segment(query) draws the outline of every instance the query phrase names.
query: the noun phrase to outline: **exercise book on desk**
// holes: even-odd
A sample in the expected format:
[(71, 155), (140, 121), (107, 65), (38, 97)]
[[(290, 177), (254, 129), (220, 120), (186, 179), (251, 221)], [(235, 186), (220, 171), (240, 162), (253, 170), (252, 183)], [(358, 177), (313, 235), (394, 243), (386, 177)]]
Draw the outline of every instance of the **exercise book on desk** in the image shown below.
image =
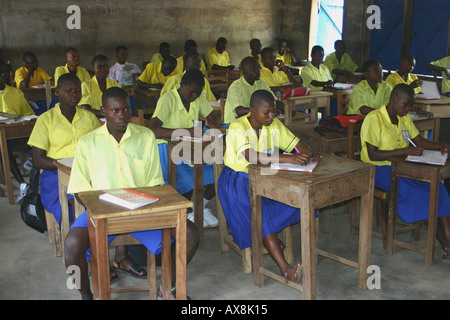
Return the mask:
[(159, 200), (159, 198), (155, 197), (136, 191), (128, 189), (122, 189), (118, 190), (112, 190), (105, 193), (99, 196), (99, 199), (107, 201), (127, 208), (132, 210), (155, 202)]
[(421, 93), (417, 94), (416, 98), (421, 99), (428, 100), (439, 99), (441, 98), (436, 82), (432, 81), (423, 81), (421, 87)]
[(311, 172), (314, 170), (318, 162), (310, 162), (309, 164), (305, 165), (294, 164), (288, 163), (275, 163), (271, 164), (271, 169), (287, 171)]
[(422, 163), (428, 164), (439, 165), (445, 165), (445, 164), (447, 160), (447, 153), (443, 154), (438, 150), (424, 150), (421, 156), (417, 156), (409, 155), (406, 159), (406, 161)]

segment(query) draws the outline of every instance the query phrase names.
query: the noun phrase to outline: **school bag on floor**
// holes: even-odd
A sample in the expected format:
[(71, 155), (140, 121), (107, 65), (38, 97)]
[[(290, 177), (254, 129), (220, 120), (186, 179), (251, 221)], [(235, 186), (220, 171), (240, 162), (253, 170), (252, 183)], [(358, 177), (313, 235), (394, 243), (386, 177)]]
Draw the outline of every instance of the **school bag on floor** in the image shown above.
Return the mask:
[(361, 123), (365, 117), (359, 115), (331, 116), (323, 115), (319, 122), (317, 127), (315, 129), (320, 135), (324, 135), (325, 132), (336, 132), (347, 133), (347, 127), (350, 122), (355, 123)]
[(43, 233), (47, 230), (47, 226), (45, 216), (45, 211), (40, 198), (40, 194), (38, 193), (39, 187), (39, 177), (40, 173), (38, 169), (32, 167), (29, 174), (30, 178), (29, 187), (26, 194), (20, 201), (20, 211), (21, 217), (25, 224), (39, 232)]

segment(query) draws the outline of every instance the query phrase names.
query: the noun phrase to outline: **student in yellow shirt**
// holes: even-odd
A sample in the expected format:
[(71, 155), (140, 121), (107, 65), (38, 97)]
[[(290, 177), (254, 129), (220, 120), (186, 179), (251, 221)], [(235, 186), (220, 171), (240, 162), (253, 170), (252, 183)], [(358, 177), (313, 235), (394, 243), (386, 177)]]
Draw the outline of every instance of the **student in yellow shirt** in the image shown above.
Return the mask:
[(327, 67), (331, 73), (333, 79), (336, 79), (336, 74), (341, 74), (345, 76), (352, 76), (354, 72), (358, 70), (358, 65), (355, 64), (351, 58), (346, 52), (346, 46), (344, 40), (337, 40), (334, 45), (335, 51), (327, 56), (324, 63)]
[[(86, 135), (79, 142), (75, 153), (71, 176), (67, 192), (77, 194), (82, 191), (153, 186), (164, 184), (158, 157), (158, 151), (154, 133), (147, 128), (130, 123), (131, 115), (131, 110), (126, 92), (120, 88), (109, 88), (103, 95), (102, 111), (106, 119), (106, 124)], [(82, 299), (93, 299), (90, 288), (87, 259), (90, 245), (89, 240), (87, 210), (74, 221), (65, 241), (65, 260), (66, 266), (75, 265), (80, 268), (80, 292)], [(112, 263), (113, 270), (111, 274), (113, 279), (117, 278), (116, 272), (123, 272), (138, 278), (145, 278), (147, 272), (135, 264), (128, 255), (128, 248), (124, 246), (116, 247), (115, 257)], [(161, 251), (161, 230), (149, 230), (130, 233), (153, 253), (158, 255)], [(187, 221), (187, 264), (192, 259), (198, 244), (198, 232), (195, 225)], [(176, 267), (172, 257), (172, 293), (175, 298), (176, 282)], [(109, 244), (116, 235), (112, 235), (108, 237)], [(171, 237), (175, 238), (174, 229)], [(160, 290), (157, 294), (162, 297)]]
[(69, 72), (77, 76), (80, 80), (82, 82), (92, 79), (89, 73), (85, 68), (80, 66), (80, 55), (77, 49), (72, 47), (68, 47), (64, 52), (65, 64), (64, 66), (60, 66), (55, 69), (54, 76), (54, 80), (57, 84), (58, 79), (61, 75)]
[(276, 59), (276, 55), (275, 50), (269, 47), (265, 47), (261, 52), (261, 58), (263, 65), (261, 72), (261, 79), (265, 81), (270, 87), (277, 87), (283, 84), (288, 83), (292, 83), (296, 87), (301, 86), (301, 82), (297, 81), (282, 61)]
[[(175, 74), (173, 77), (168, 78), (161, 91), (160, 96), (164, 96), (164, 95), (174, 89), (179, 89), (182, 78), (187, 70), (195, 69), (200, 70), (202, 60), (200, 56), (197, 52), (188, 52), (183, 57), (183, 66), (184, 70), (180, 73)], [(205, 82), (202, 93), (206, 98), (208, 102), (216, 102), (217, 99), (211, 90), (209, 82), (205, 77), (203, 82)]]
[[(183, 55), (177, 58), (177, 73), (182, 73), (184, 70), (184, 55), (190, 52), (198, 53), (198, 48), (197, 44), (194, 40), (190, 39), (185, 42)], [(202, 58), (201, 60), (200, 71), (204, 74), (206, 70), (206, 67), (204, 62)]]
[[(231, 123), (226, 136), (226, 149), (224, 159), (225, 166), (218, 180), (218, 193), (226, 219), (233, 237), (240, 249), (251, 247), (250, 202), (249, 187), (247, 166), (251, 163), (269, 163), (274, 157), (267, 154), (270, 150), (273, 154), (277, 148), (291, 153), (294, 149), (301, 151), (290, 155), (280, 153), (276, 161), (303, 165), (312, 160), (318, 161), (319, 157), (315, 152), (311, 152), (308, 147), (304, 145), (275, 117), (276, 113), (275, 102), (272, 94), (266, 90), (257, 90), (252, 94), (250, 104), (250, 112)], [(299, 221), (300, 215), (299, 209), (262, 197), (262, 222), (263, 242), (269, 253), (276, 262), (283, 277), (291, 281), (296, 281), (298, 277), (299, 264), (291, 267), (285, 260), (277, 233), (290, 225)], [(274, 141), (279, 141), (275, 146)]]
[(427, 70), (432, 71), (442, 72), (442, 85), (441, 92), (443, 95), (450, 96), (450, 55), (439, 60), (431, 62), (427, 67)]
[(422, 81), (415, 75), (411, 73), (416, 65), (416, 60), (412, 55), (408, 54), (404, 54), (400, 57), (399, 64), (399, 69), (395, 73), (391, 74), (386, 78), (386, 82), (390, 84), (393, 89), (398, 83), (404, 83), (409, 85), (414, 89), (415, 94), (419, 94), (421, 91), (421, 85)]
[(301, 70), (301, 75), (304, 85), (312, 90), (316, 90), (318, 91), (323, 90), (323, 86), (333, 86), (333, 81), (329, 69), (323, 64), (324, 50), (321, 46), (316, 45), (312, 48), (311, 53), (311, 62), (307, 65)]
[(153, 88), (162, 89), (165, 84), (169, 78), (177, 74), (176, 65), (177, 67), (177, 60), (173, 56), (169, 56), (161, 62), (152, 62), (147, 65), (143, 73), (139, 77), (137, 83), (138, 87), (145, 88)]
[(251, 52), (250, 57), (252, 57), (256, 59), (263, 68), (263, 64), (261, 60), (262, 43), (260, 39), (255, 38), (250, 41), (250, 48)]
[[(419, 133), (411, 119), (409, 111), (414, 104), (415, 96), (413, 89), (405, 83), (396, 85), (392, 91), (388, 104), (371, 112), (365, 118), (361, 130), (361, 160), (376, 165), (375, 186), (386, 191), (390, 191), (391, 163), (388, 159), (399, 156), (416, 155), (421, 155), (424, 149), (437, 150), (448, 154), (449, 150), (448, 145), (431, 142), (422, 137)], [(407, 223), (428, 220), (430, 183), (401, 177), (399, 181), (397, 212), (401, 219)], [(450, 197), (444, 185), (440, 182), (438, 201), (438, 213), (437, 238), (443, 249), (442, 261), (450, 263)], [(410, 138), (417, 147), (413, 146), (402, 137), (405, 130), (409, 133)]]
[(86, 81), (82, 83), (82, 95), (81, 99), (79, 103), (82, 108), (91, 112), (98, 117), (102, 116), (100, 109), (102, 105), (101, 96), (102, 98), (102, 93), (111, 87), (120, 87), (120, 85), (115, 81), (108, 78), (109, 70), (108, 58), (103, 55), (97, 55), (92, 59), (92, 64), (94, 75), (91, 80)]
[[(0, 64), (0, 112), (16, 114), (23, 116), (34, 115), (34, 112), (25, 98), (23, 93), (20, 89), (7, 85), (10, 75), (10, 66), (2, 61)], [(7, 145), (11, 172), (14, 178), (18, 181), (20, 193), (16, 200), (17, 203), (25, 196), (28, 188), (28, 183), (26, 183), (21, 172), (20, 171), (16, 159), (13, 154), (13, 150), (15, 145), (15, 140), (7, 140)]]
[(383, 81), (383, 73), (381, 65), (377, 60), (368, 60), (363, 64), (363, 69), (365, 80), (362, 81), (355, 86), (350, 97), (349, 106), (347, 113), (351, 115), (355, 114), (362, 115), (366, 115), (370, 112), (379, 108), (388, 103), (391, 94), (392, 88), (386, 81)]
[(90, 112), (77, 107), (81, 97), (81, 84), (79, 79), (70, 72), (59, 77), (56, 92), (60, 102), (55, 105), (55, 107), (42, 114), (37, 120), (29, 139), (28, 143), (32, 148), (32, 156), (34, 167), (39, 169), (43, 169), (40, 176), (40, 191), (42, 203), (45, 209), (54, 215), (57, 222), (60, 223), (61, 217), (61, 207), (59, 202), (57, 169), (54, 162), (56, 160), (73, 157), (78, 140), (85, 134), (100, 126), (100, 121)]
[[(192, 137), (198, 120), (200, 114), (208, 121), (210, 128), (219, 128), (219, 122), (212, 113), (213, 109), (202, 93), (205, 80), (203, 73), (197, 69), (191, 69), (186, 71), (181, 80), (179, 88), (173, 89), (164, 95), (159, 99), (154, 113), (148, 126), (155, 134), (157, 138), (171, 138), (173, 133), (178, 129), (187, 129)], [(205, 188), (204, 195), (204, 227), (215, 226), (219, 223), (217, 219), (206, 206), (207, 202), (214, 196), (214, 176), (212, 164), (205, 164), (203, 168), (203, 179)], [(194, 179), (192, 167), (184, 163), (177, 164), (177, 191), (189, 199), (191, 199)], [(166, 143), (160, 143), (159, 147), (163, 175), (167, 178), (168, 164), (168, 152)], [(194, 213), (188, 213), (188, 218), (193, 220)]]
[(44, 84), (45, 81), (53, 78), (43, 69), (39, 67), (37, 56), (32, 52), (28, 51), (23, 54), (23, 66), (15, 71), (15, 80), (17, 88), (27, 88), (41, 84)]
[(224, 123), (228, 124), (232, 122), (237, 118), (248, 114), (250, 109), (250, 99), (253, 93), (258, 90), (265, 90), (272, 92), (270, 88), (265, 81), (260, 79), (260, 72), (261, 68), (257, 60), (250, 56), (243, 59), (241, 63), (242, 76), (231, 84), (228, 91), (224, 109)]
[(280, 39), (278, 42), (278, 47), (276, 53), (276, 58), (277, 60), (281, 60), (286, 65), (291, 65), (297, 61), (291, 50), (288, 46), (288, 41), (285, 39)]
[(166, 42), (162, 42), (159, 46), (159, 52), (154, 54), (152, 57), (150, 62), (161, 62), (168, 57), (173, 56), (171, 57), (175, 57), (171, 54), (171, 51), (170, 44)]
[(227, 50), (226, 52), (227, 46), (227, 39), (221, 36), (216, 42), (215, 47), (209, 50), (206, 55), (206, 61), (208, 70), (214, 70), (227, 69), (232, 70), (236, 67), (230, 64), (230, 60)]

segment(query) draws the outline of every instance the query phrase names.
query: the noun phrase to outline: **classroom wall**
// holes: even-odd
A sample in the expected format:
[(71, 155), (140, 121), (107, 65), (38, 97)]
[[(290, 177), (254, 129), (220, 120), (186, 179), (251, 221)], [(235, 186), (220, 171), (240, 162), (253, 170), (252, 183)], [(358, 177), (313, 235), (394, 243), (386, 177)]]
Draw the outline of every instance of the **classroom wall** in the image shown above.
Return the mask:
[[(194, 39), (198, 44), (200, 52), (204, 58), (206, 51), (213, 47), (217, 38), (224, 35), (228, 40), (228, 49), (232, 64), (238, 65), (242, 58), (249, 54), (249, 39), (256, 37), (261, 39), (264, 46), (273, 46), (281, 36), (289, 39), (292, 48), (302, 59), (308, 36), (310, 4), (310, 0), (244, 0), (211, 1), (197, 0), (184, 1), (180, 0), (152, 1), (144, 0), (121, 1), (117, 0), (96, 0), (66, 1), (42, 0), (38, 1), (26, 0), (1, 0), (0, 5), (0, 47), (3, 51), (3, 60), (11, 60), (14, 68), (20, 67), (24, 50), (32, 50), (37, 54), (40, 65), (52, 75), (55, 67), (64, 63), (63, 52), (66, 47), (71, 46), (77, 47), (81, 55), (81, 64), (89, 69), (92, 57), (96, 54), (102, 53), (110, 57), (110, 63), (115, 62), (115, 47), (120, 44), (126, 44), (130, 50), (129, 61), (141, 66), (144, 61), (148, 61), (157, 50), (160, 42), (166, 41), (171, 44), (173, 53), (177, 56), (182, 54), (184, 42), (188, 39)], [(81, 30), (69, 30), (65, 24), (71, 14), (66, 13), (67, 7), (72, 4), (77, 4), (81, 10)]]

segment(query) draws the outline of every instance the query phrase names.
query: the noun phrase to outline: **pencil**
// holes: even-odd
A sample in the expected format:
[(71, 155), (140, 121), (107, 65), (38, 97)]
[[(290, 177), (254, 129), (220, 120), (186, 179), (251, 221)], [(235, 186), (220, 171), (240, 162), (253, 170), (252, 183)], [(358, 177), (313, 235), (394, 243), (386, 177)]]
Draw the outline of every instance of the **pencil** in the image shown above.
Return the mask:
[(158, 198), (142, 193), (137, 191), (125, 188), (124, 189), (124, 190), (137, 194), (142, 196), (156, 200), (158, 199)]

